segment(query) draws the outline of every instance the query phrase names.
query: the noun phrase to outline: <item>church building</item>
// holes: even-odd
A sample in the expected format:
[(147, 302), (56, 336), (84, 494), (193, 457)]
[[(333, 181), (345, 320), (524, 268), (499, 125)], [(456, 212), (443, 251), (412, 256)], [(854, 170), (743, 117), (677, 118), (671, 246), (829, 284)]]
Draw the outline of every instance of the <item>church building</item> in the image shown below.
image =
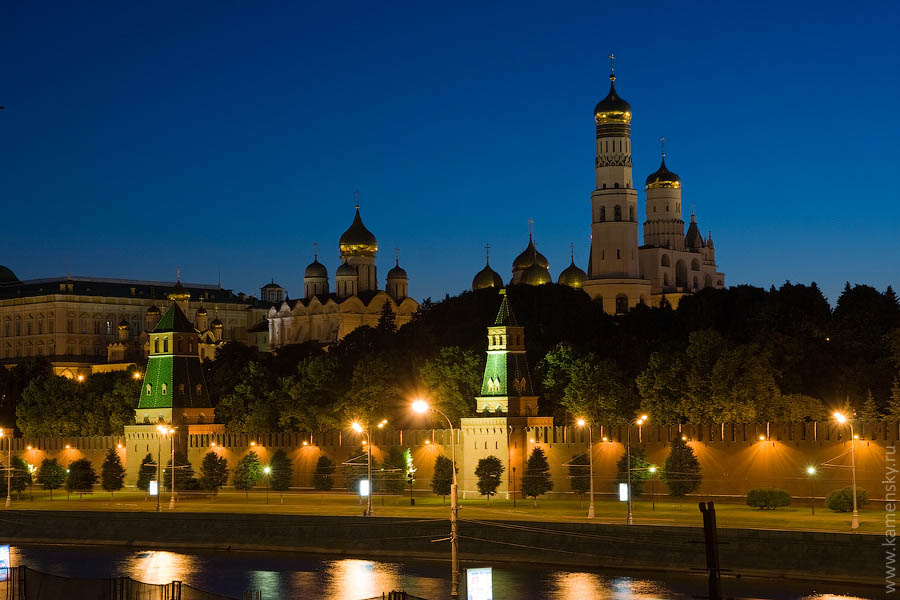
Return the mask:
[(269, 309), (267, 317), (269, 328), (269, 347), (274, 350), (282, 346), (313, 341), (326, 344), (336, 342), (358, 327), (366, 325), (376, 326), (386, 301), (395, 314), (397, 327), (407, 323), (418, 309), (418, 303), (408, 296), (408, 275), (399, 265), (399, 255), (395, 256), (395, 265), (387, 273), (385, 290), (379, 289), (376, 262), (378, 245), (375, 235), (364, 226), (358, 204), (353, 222), (339, 239), (340, 264), (335, 271), (333, 292), (331, 288), (327, 267), (319, 262), (317, 251), (312, 263), (307, 266), (304, 278), (304, 297), (297, 299), (287, 299)]
[[(639, 239), (637, 210), (638, 194), (632, 175), (631, 125), (632, 109), (616, 92), (614, 70), (610, 75), (610, 88), (607, 96), (594, 107), (593, 114), (596, 131), (595, 187), (591, 195), (591, 244), (586, 273), (574, 264), (574, 250), (570, 265), (560, 273), (557, 283), (584, 290), (594, 300), (601, 303), (605, 312), (613, 314), (624, 313), (640, 304), (659, 306), (664, 300), (675, 307), (681, 298), (705, 288), (723, 289), (725, 277), (716, 264), (714, 246), (711, 233), (704, 238), (692, 210), (687, 231), (682, 216), (682, 183), (680, 177), (667, 168), (664, 147), (660, 167), (646, 178), (644, 187), (646, 198), (642, 245)], [(513, 262), (511, 284), (541, 285), (552, 282), (547, 259), (536, 249), (533, 235), (529, 234), (528, 246)], [(500, 277), (488, 264), (473, 280), (472, 289), (497, 288), (503, 286)]]

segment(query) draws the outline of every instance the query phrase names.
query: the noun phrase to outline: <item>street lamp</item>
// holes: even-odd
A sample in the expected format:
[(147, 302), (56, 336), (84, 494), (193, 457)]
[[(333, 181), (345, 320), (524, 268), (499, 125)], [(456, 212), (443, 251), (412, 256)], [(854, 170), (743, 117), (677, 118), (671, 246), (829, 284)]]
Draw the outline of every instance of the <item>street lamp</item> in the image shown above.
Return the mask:
[(850, 443), (851, 447), (851, 466), (852, 480), (853, 508), (851, 520), (851, 531), (857, 532), (859, 527), (859, 519), (857, 503), (856, 473), (855, 466), (855, 441), (856, 437), (854, 434), (852, 422), (847, 416), (840, 412), (834, 412), (834, 417), (838, 423), (842, 424), (846, 423), (849, 425), (851, 437)]
[[(6, 508), (9, 508), (11, 504), (11, 477), (12, 473), (11, 454), (12, 434), (8, 438), (8, 452), (7, 475), (7, 495), (5, 505)], [(0, 437), (4, 436), (5, 432), (3, 429), (0, 429)]]
[(450, 516), (451, 532), (451, 598), (459, 598), (458, 534), (458, 526), (457, 522), (458, 504), (457, 492), (458, 486), (455, 456), (455, 445), (454, 430), (451, 420), (441, 410), (429, 405), (424, 399), (418, 399), (412, 403), (412, 408), (416, 413), (434, 412), (444, 417), (449, 425), (451, 433), (451, 456), (452, 472)]
[(655, 511), (655, 488), (654, 481), (656, 477), (657, 469), (656, 465), (651, 465), (648, 470), (651, 475), (651, 510)]
[[(366, 441), (364, 442), (367, 448), (367, 473), (369, 489), (368, 490), (366, 516), (374, 516), (372, 496), (374, 490), (374, 486), (372, 480), (372, 455), (371, 432), (368, 426), (364, 428), (358, 421), (354, 421), (351, 426), (356, 433), (366, 433)], [(382, 428), (387, 424), (387, 420), (385, 419), (378, 423), (377, 427)]]
[(265, 476), (266, 482), (266, 504), (270, 503), (269, 502), (269, 476), (272, 469), (268, 465), (263, 468), (263, 472)]
[[(632, 472), (630, 447), (631, 443), (631, 424), (630, 422), (627, 428), (626, 458), (627, 480), (627, 512), (626, 525), (633, 525), (632, 495), (631, 470)], [(642, 415), (633, 422), (633, 423), (640, 426), (648, 420), (648, 415)]]
[(592, 435), (592, 426), (586, 423), (584, 419), (578, 419), (577, 424), (579, 427), (583, 427), (587, 426), (589, 433), (589, 448), (588, 452), (589, 456), (590, 495), (587, 519), (593, 519), (595, 515), (594, 506), (594, 482), (593, 463), (592, 456), (593, 452)]
[[(161, 467), (161, 439), (167, 435), (171, 435), (171, 457), (172, 467), (171, 482), (169, 510), (174, 510), (175, 506), (175, 472), (174, 449), (174, 433), (175, 429), (161, 424), (156, 427), (160, 435), (158, 442), (158, 485), (162, 484)], [(161, 511), (160, 503), (161, 489), (157, 489), (157, 512)]]
[(814, 477), (816, 473), (816, 468), (813, 466), (808, 466), (806, 470), (810, 484), (810, 498), (811, 514), (814, 515), (815, 514), (814, 493)]

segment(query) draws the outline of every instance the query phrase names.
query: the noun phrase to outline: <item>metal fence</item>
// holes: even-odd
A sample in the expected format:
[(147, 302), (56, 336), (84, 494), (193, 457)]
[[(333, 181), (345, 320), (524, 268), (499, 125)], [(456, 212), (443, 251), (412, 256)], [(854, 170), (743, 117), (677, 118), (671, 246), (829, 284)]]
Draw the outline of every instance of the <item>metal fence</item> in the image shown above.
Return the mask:
[(126, 577), (98, 578), (70, 578), (40, 572), (24, 566), (9, 568), (9, 576), (6, 586), (6, 600), (56, 600), (64, 598), (87, 598), (99, 600), (238, 600), (233, 598), (206, 592), (177, 581), (164, 584), (148, 584)]

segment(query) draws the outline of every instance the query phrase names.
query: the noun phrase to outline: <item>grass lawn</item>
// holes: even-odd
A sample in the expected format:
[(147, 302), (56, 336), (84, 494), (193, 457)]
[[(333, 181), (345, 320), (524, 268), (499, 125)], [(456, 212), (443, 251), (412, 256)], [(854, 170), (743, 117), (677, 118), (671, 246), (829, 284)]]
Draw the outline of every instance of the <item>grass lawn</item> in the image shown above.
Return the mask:
[[(228, 489), (213, 498), (179, 494), (175, 510), (186, 512), (296, 514), (361, 516), (365, 506), (357, 496), (344, 493), (289, 492), (281, 503), (279, 493), (270, 492), (267, 505), (265, 490), (254, 490), (248, 495)], [(850, 514), (831, 512), (819, 499), (814, 517), (807, 502), (799, 500), (789, 507), (766, 511), (747, 507), (740, 498), (733, 501), (716, 501), (717, 521), (720, 527), (810, 530), (849, 532)], [(489, 519), (586, 522), (587, 502), (574, 497), (538, 498), (536, 509), (530, 499), (513, 501), (493, 498), (489, 504), (483, 499), (461, 499), (460, 519)], [(26, 492), (20, 500), (13, 496), (11, 509), (33, 510), (156, 511), (156, 500), (136, 491), (117, 492), (113, 497), (104, 491), (80, 497), (75, 493), (68, 498), (64, 490), (55, 490), (52, 502), (47, 491), (34, 488), (32, 500)], [(704, 498), (685, 498), (682, 502), (666, 499), (656, 502), (654, 511), (649, 500), (639, 499), (634, 502), (633, 515), (635, 525), (677, 525), (702, 526), (702, 519), (696, 503)], [(441, 518), (449, 518), (449, 498), (444, 505), (442, 498), (417, 492), (415, 506), (410, 506), (409, 496), (376, 496), (374, 500), (375, 516)], [(595, 501), (595, 522), (625, 524), (626, 504), (604, 497)], [(883, 533), (885, 528), (885, 512), (879, 504), (860, 510), (860, 531), (866, 533)], [(161, 506), (163, 512), (168, 512), (169, 494), (163, 491)]]

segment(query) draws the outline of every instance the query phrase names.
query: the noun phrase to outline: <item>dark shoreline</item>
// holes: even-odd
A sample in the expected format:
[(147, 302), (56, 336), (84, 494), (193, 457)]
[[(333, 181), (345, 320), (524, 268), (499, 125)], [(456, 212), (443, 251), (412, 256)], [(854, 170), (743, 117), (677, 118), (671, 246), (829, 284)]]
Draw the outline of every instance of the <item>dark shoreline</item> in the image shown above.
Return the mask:
[[(30, 545), (132, 547), (178, 550), (272, 552), (340, 558), (448, 562), (445, 545), (433, 543), (429, 540), (446, 537), (449, 526), (446, 520), (282, 515), (244, 515), (212, 513), (108, 513), (86, 512), (10, 511), (0, 523), (0, 536), (14, 544)], [(551, 567), (679, 573), (698, 571), (705, 565), (702, 529), (683, 527), (497, 521), (487, 525), (481, 522), (461, 525), (461, 558), (462, 562), (527, 563)], [(881, 537), (876, 535), (765, 530), (719, 529), (722, 568), (730, 569), (728, 576), (875, 585), (883, 585)]]

